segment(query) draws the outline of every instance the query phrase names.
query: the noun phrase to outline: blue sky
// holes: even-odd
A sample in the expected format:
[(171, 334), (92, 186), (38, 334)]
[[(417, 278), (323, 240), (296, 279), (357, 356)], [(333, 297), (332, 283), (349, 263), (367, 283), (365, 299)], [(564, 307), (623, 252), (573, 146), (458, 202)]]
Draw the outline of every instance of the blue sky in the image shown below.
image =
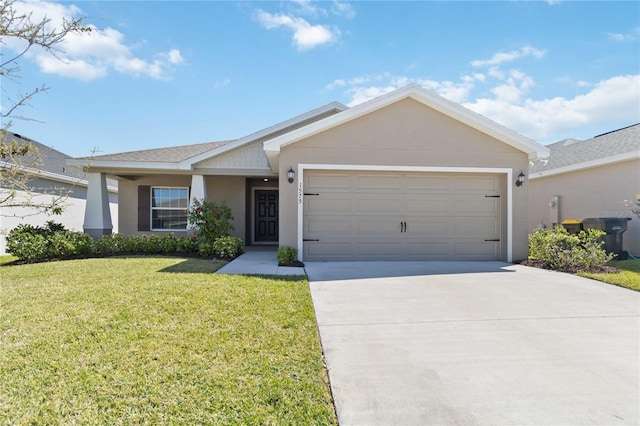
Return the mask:
[[(570, 137), (585, 138), (640, 122), (640, 2), (517, 1), (499, 2), (352, 2), (334, 1), (312, 2), (120, 1), (16, 2), (15, 7), (41, 17), (45, 12), (54, 24), (65, 16), (84, 17), (95, 29), (90, 36), (70, 36), (60, 47), (60, 61), (34, 49), (21, 59), (21, 80), (3, 81), (2, 108), (10, 106), (9, 97), (45, 83), (52, 90), (35, 98), (21, 113), (44, 123), (14, 120), (12, 130), (73, 156), (110, 153), (238, 138), (336, 100), (350, 106), (414, 82), (544, 144)], [(19, 47), (12, 40), (3, 40), (3, 60)]]

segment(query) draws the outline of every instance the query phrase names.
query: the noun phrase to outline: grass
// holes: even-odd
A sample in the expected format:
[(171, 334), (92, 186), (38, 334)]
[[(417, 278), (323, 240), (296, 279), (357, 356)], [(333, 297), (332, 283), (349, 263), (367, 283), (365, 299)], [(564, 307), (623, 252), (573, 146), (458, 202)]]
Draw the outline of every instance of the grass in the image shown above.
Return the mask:
[[(0, 424), (336, 424), (329, 391), (324, 374), (320, 344), (307, 281), (302, 278), (275, 278), (220, 275), (211, 274), (222, 265), (208, 260), (164, 257), (127, 257), (4, 266), (0, 269)], [(10, 261), (4, 256), (0, 264)]]
[(638, 291), (640, 291), (640, 261), (630, 260), (623, 261), (613, 261), (607, 264), (620, 270), (620, 272), (614, 273), (592, 273), (580, 272), (578, 275), (616, 285)]

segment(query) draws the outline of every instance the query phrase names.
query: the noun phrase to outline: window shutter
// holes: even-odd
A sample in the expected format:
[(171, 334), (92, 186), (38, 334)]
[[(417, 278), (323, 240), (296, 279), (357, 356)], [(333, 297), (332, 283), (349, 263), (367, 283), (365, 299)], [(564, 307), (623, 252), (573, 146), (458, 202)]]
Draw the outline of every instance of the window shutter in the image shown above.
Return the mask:
[(151, 202), (150, 193), (150, 186), (138, 186), (138, 231), (150, 231), (150, 206)]

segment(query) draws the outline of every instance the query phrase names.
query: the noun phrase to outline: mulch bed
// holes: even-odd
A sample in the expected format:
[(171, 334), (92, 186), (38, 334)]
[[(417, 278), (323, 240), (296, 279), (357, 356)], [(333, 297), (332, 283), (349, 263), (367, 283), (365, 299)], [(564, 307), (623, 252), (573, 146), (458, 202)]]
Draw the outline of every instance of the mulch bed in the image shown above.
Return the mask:
[(296, 260), (295, 261), (284, 263), (279, 263), (278, 266), (285, 267), (303, 267), (305, 266), (304, 263)]
[[(560, 269), (557, 271), (570, 273), (574, 274), (578, 272), (599, 273), (616, 273), (621, 271), (614, 267), (603, 265), (592, 267), (588, 269), (576, 268), (568, 268)], [(526, 266), (527, 266), (550, 270), (553, 268), (550, 268), (548, 262), (536, 260), (527, 259), (519, 263)]]

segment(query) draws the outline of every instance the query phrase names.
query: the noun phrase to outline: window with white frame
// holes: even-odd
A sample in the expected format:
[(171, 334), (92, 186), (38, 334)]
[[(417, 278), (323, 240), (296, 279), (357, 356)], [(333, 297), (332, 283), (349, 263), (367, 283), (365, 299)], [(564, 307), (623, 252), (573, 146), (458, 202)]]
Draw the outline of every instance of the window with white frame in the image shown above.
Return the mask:
[(187, 230), (187, 212), (189, 199), (188, 192), (188, 188), (164, 187), (151, 187), (151, 230)]

